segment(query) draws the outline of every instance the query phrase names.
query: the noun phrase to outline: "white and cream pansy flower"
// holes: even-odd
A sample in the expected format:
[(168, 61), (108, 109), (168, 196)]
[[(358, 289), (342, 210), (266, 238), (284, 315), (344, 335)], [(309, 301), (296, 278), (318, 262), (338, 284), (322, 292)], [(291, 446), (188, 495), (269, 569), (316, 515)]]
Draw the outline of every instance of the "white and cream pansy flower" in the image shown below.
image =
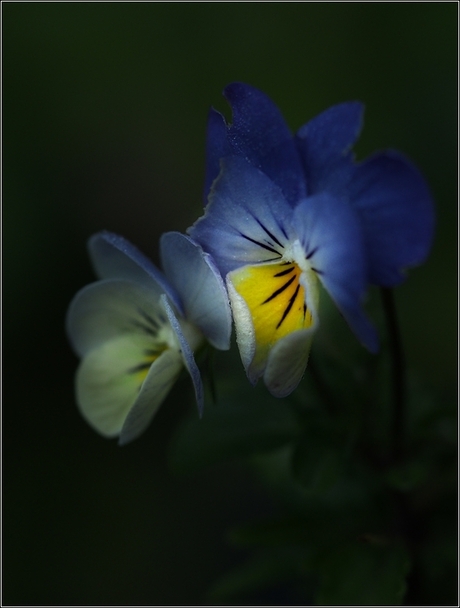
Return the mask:
[(190, 238), (177, 232), (164, 233), (160, 242), (161, 258), (164, 274), (133, 245), (120, 236), (105, 231), (91, 237), (88, 247), (92, 263), (99, 280), (83, 288), (71, 302), (66, 320), (69, 339), (77, 355), (82, 359), (76, 375), (76, 397), (78, 406), (84, 418), (97, 432), (106, 437), (119, 437), (119, 444), (125, 444), (139, 436), (147, 427), (185, 366), (192, 379), (200, 416), (203, 411), (203, 389), (200, 375), (193, 354), (206, 340), (215, 348), (225, 350), (230, 347), (231, 315), (226, 289), (210, 255), (206, 253)]

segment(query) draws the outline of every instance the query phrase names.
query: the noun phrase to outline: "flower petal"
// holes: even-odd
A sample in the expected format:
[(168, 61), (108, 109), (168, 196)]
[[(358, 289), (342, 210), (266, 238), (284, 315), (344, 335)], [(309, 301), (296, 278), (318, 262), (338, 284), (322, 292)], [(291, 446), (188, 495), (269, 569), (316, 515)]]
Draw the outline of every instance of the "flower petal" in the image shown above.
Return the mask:
[(156, 339), (161, 329), (167, 322), (166, 316), (159, 302), (159, 297), (156, 291), (131, 282), (120, 280), (101, 280), (87, 286), (78, 292), (70, 304), (66, 321), (67, 332), (71, 343), (76, 353), (81, 356), (111, 339), (121, 335), (134, 333), (148, 337), (151, 341)]
[(179, 352), (174, 349), (168, 349), (162, 353), (158, 359), (153, 363), (143, 384), (140, 392), (135, 402), (129, 412), (123, 424), (120, 435), (119, 444), (124, 445), (138, 437), (148, 426), (177, 379), (183, 366), (183, 360)]
[(296, 135), (299, 150), (301, 154), (307, 179), (309, 195), (322, 191), (339, 194), (347, 183), (353, 166), (351, 161), (352, 157), (350, 150), (358, 137), (361, 130), (364, 107), (360, 102), (347, 102), (332, 107), (323, 112), (299, 129)]
[(318, 274), (321, 281), (358, 338), (370, 351), (375, 352), (378, 347), (378, 339), (374, 328), (367, 319), (361, 306), (366, 284), (366, 270), (364, 249), (359, 218), (347, 202), (325, 193), (306, 198), (294, 211), (293, 223), (296, 228), (307, 258), (310, 262), (312, 269)]
[[(232, 272), (227, 277), (227, 285), (232, 306), (238, 344), (243, 363), (250, 381), (254, 384), (264, 372), (272, 349), (287, 335), (314, 326), (316, 322), (316, 313), (306, 305), (305, 283), (301, 278), (301, 269), (294, 263), (281, 263), (242, 267)], [(317, 294), (310, 294), (309, 300), (317, 308)]]
[(263, 262), (280, 258), (283, 247), (288, 238), (284, 226), (292, 211), (280, 190), (267, 176), (240, 158), (231, 157), (223, 160), (221, 173), (214, 185), (209, 204), (206, 208), (205, 213), (188, 231), (192, 238), (200, 244), (204, 250), (211, 254), (223, 276), (232, 270), (248, 263)]
[(298, 385), (305, 371), (308, 361), (312, 341), (316, 326), (312, 326), (311, 328), (293, 332), (283, 338), (276, 343), (269, 354), (267, 365), (264, 374), (264, 382), (271, 393), (276, 397), (284, 397), (290, 394)]
[(200, 329), (211, 344), (216, 348), (223, 350), (229, 350), (232, 324), (232, 319), (228, 297), (224, 283), (210, 256), (188, 237), (177, 232), (170, 232), (162, 235), (160, 243), (162, 266), (169, 280), (179, 294), (183, 303), (186, 318)]
[[(195, 329), (190, 326), (188, 328), (191, 335), (186, 337), (182, 327), (167, 300), (166, 295), (163, 294), (160, 299), (172, 328), (180, 345), (183, 361), (191, 377), (193, 382), (198, 409), (200, 417), (203, 415), (204, 403), (203, 387), (200, 373), (194, 358), (193, 351), (199, 343), (199, 337)], [(189, 341), (194, 343), (190, 345)]]
[(113, 233), (103, 231), (92, 236), (88, 243), (89, 252), (97, 277), (104, 279), (123, 279), (135, 282), (156, 291), (158, 298), (161, 293), (166, 293), (178, 309), (183, 312), (179, 296), (167, 281), (163, 273), (141, 252), (132, 244), (124, 238)]
[(434, 208), (432, 198), (424, 179), (416, 167), (401, 155), (395, 152), (388, 152), (369, 159), (356, 167), (350, 186), (350, 201), (359, 214), (362, 224), (366, 249), (369, 262), (369, 282), (388, 287), (401, 283), (405, 278), (403, 269), (422, 263), (428, 255), (432, 243), (434, 230)]
[[(287, 201), (294, 206), (300, 197), (306, 196), (302, 166), (293, 137), (281, 113), (271, 99), (261, 91), (246, 84), (235, 82), (225, 88), (224, 94), (232, 107), (233, 122), (227, 129), (228, 144), (223, 144), (221, 127), (213, 114), (210, 122), (207, 148), (208, 158), (208, 183), (217, 177), (217, 158), (230, 147), (233, 154), (243, 157), (273, 180), (282, 191)], [(212, 178), (211, 167), (215, 174)]]
[(205, 181), (203, 195), (205, 207), (206, 206), (211, 188), (214, 181), (218, 176), (220, 171), (220, 160), (225, 157), (231, 155), (233, 151), (229, 140), (227, 136), (227, 126), (224, 117), (212, 107), (208, 115), (206, 134), (206, 160)]
[(236, 339), (243, 365), (251, 383), (255, 384), (263, 372), (263, 366), (249, 374), (249, 369), (255, 355), (256, 347), (255, 329), (250, 308), (241, 294), (235, 288), (227, 275), (227, 287), (232, 310), (236, 333)]
[[(138, 396), (139, 392), (148, 370), (152, 364), (152, 355), (146, 354), (151, 352), (152, 343), (148, 336), (133, 334), (126, 334), (114, 338), (91, 350), (83, 359), (78, 369), (76, 379), (76, 393), (77, 403), (83, 416), (92, 427), (101, 434), (108, 437), (118, 436), (127, 416)], [(164, 355), (160, 354), (156, 362)]]

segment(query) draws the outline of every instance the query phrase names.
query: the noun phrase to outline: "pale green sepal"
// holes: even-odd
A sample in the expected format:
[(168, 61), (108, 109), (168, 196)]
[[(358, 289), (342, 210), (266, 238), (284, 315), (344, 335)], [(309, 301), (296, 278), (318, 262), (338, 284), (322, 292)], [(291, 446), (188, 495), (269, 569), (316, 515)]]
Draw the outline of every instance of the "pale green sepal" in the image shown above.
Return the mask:
[(263, 372), (263, 363), (256, 369), (250, 369), (256, 350), (255, 331), (250, 310), (244, 299), (236, 290), (231, 281), (231, 272), (227, 277), (226, 284), (232, 311), (236, 334), (236, 339), (243, 365), (251, 383), (255, 384)]
[(183, 362), (180, 352), (174, 349), (168, 349), (161, 354), (157, 360), (153, 363), (143, 384), (140, 393), (128, 414), (121, 430), (119, 441), (119, 445), (124, 445), (138, 437), (148, 426), (177, 379), (183, 366)]
[(291, 393), (298, 385), (305, 371), (308, 361), (313, 336), (316, 328), (312, 328), (295, 331), (281, 339), (274, 345), (269, 354), (266, 368), (264, 374), (264, 381), (270, 393), (276, 397), (284, 397)]
[(145, 351), (152, 348), (151, 339), (147, 336), (131, 333), (110, 339), (88, 353), (81, 362), (76, 375), (76, 398), (78, 406), (84, 418), (97, 432), (106, 437), (114, 437), (119, 435), (127, 416), (137, 397), (145, 375), (136, 370), (145, 360)]

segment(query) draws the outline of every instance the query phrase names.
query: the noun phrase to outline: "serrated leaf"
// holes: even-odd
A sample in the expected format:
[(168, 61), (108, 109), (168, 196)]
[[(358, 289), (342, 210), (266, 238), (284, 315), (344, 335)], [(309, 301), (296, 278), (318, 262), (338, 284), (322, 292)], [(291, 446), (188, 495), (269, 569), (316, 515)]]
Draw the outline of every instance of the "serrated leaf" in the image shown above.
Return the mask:
[(319, 588), (316, 599), (318, 605), (351, 605), (355, 606), (366, 605), (402, 605), (406, 587), (405, 580), (410, 568), (410, 561), (407, 552), (402, 546), (388, 543), (382, 540), (369, 536), (367, 541), (359, 541), (338, 547), (324, 556), (319, 565), (321, 576)]
[(191, 471), (228, 458), (245, 457), (279, 448), (295, 440), (299, 435), (301, 430), (296, 415), (284, 402), (267, 399), (266, 401), (251, 403), (226, 403), (207, 410), (201, 420), (195, 417), (187, 420), (178, 430), (173, 440), (170, 455), (170, 462), (174, 470), (181, 472)]

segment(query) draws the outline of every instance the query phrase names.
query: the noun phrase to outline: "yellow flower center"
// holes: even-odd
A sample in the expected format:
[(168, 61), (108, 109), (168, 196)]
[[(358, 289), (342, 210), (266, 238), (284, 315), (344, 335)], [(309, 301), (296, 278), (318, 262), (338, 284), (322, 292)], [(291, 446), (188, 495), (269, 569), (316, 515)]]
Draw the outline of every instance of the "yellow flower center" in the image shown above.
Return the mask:
[[(281, 261), (277, 263), (242, 267), (230, 273), (229, 279), (237, 294), (244, 300), (251, 318), (255, 341), (255, 350), (250, 367), (263, 368), (269, 352), (276, 342), (294, 331), (311, 328), (315, 322), (318, 299), (318, 288), (316, 274), (309, 268), (302, 268), (295, 261)], [(244, 337), (240, 334), (248, 330), (239, 321), (242, 317), (238, 312), (234, 315), (237, 328), (238, 339), (240, 343)], [(238, 306), (236, 300), (232, 297), (232, 305)]]
[(144, 381), (152, 364), (163, 352), (169, 348), (168, 344), (162, 343), (154, 345), (154, 347), (145, 349), (143, 352), (142, 362), (137, 365), (129, 370), (129, 374), (134, 374), (137, 382), (141, 385)]
[[(135, 326), (143, 330), (150, 343), (148, 346), (140, 351), (139, 363), (127, 370), (129, 374), (134, 376), (135, 380), (139, 383), (139, 390), (142, 385), (152, 365), (160, 356), (164, 352), (170, 348), (175, 350), (180, 349), (177, 338), (170, 326), (165, 317), (161, 315), (158, 319), (154, 319), (144, 311), (139, 309), (140, 318), (135, 320)], [(179, 322), (185, 337), (193, 352), (200, 346), (203, 341), (203, 336), (200, 331), (191, 324), (182, 318)]]

